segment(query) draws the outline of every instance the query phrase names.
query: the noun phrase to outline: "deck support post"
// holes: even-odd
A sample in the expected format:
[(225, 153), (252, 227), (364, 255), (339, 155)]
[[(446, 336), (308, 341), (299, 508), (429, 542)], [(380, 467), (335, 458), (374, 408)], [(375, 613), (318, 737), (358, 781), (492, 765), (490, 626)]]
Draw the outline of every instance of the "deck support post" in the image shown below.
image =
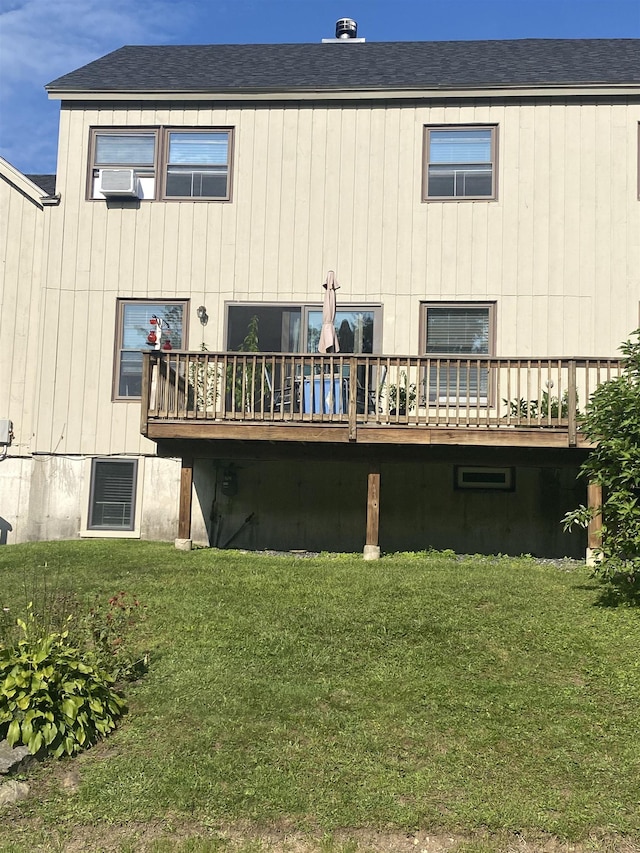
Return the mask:
[(594, 514), (589, 523), (587, 532), (588, 536), (586, 556), (586, 564), (593, 567), (598, 561), (594, 552), (601, 547), (602, 511), (602, 485), (594, 482), (589, 482), (587, 489), (587, 503), (588, 507)]
[(363, 554), (364, 560), (374, 560), (379, 559), (380, 555), (379, 538), (379, 510), (380, 488), (380, 474), (379, 465), (372, 466), (368, 475), (366, 541)]
[(178, 537), (175, 542), (175, 547), (181, 550), (191, 550), (191, 523), (192, 501), (193, 467), (193, 459), (188, 457), (184, 457), (181, 462), (181, 469), (179, 503), (178, 533)]

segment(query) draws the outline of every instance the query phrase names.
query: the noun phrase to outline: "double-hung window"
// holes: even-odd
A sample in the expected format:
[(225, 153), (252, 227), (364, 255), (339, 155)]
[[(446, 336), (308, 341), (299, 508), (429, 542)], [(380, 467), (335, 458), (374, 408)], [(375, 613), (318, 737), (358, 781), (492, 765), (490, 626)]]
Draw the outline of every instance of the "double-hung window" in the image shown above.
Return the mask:
[(91, 169), (89, 191), (89, 198), (103, 198), (100, 188), (100, 175), (103, 170), (132, 170), (136, 179), (139, 198), (153, 198), (154, 194), (157, 150), (157, 131), (153, 129), (128, 132), (111, 129), (107, 131), (96, 131), (92, 134)]
[(455, 200), (494, 199), (496, 195), (496, 126), (439, 126), (425, 128), (425, 167), (423, 200)]
[(168, 148), (165, 195), (172, 198), (215, 198), (224, 199), (228, 197), (229, 157), (229, 131), (186, 131), (170, 130), (167, 135)]
[(455, 401), (473, 404), (487, 405), (489, 389), (489, 368), (480, 357), (493, 355), (493, 346), (495, 317), (495, 303), (422, 303), (422, 323), (423, 351), (431, 360), (428, 377), (425, 378), (429, 403), (437, 404)]
[(232, 130), (228, 128), (179, 128), (156, 127), (152, 128), (93, 128), (91, 134), (88, 199), (104, 199), (101, 189), (101, 171), (106, 170), (130, 170), (133, 174), (133, 181), (139, 199), (164, 200), (196, 200), (224, 201), (230, 199), (230, 186)]
[(154, 349), (159, 341), (161, 348), (186, 349), (186, 302), (182, 301), (128, 300), (118, 299), (116, 325), (116, 356), (113, 399), (140, 399), (142, 376), (142, 351)]

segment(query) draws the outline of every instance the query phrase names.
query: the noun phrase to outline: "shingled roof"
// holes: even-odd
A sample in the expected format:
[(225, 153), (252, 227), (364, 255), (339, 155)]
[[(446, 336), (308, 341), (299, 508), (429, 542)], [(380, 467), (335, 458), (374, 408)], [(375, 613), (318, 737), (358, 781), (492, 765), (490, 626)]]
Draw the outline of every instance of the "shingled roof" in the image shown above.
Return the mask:
[(27, 174), (26, 177), (44, 191), (48, 196), (52, 196), (55, 194), (56, 184), (56, 174)]
[(640, 84), (640, 39), (525, 39), (506, 41), (374, 42), (346, 44), (286, 44), (125, 46), (48, 84), (47, 89), (54, 92), (204, 92), (212, 91), (285, 92), (478, 88), (531, 86), (536, 87)]

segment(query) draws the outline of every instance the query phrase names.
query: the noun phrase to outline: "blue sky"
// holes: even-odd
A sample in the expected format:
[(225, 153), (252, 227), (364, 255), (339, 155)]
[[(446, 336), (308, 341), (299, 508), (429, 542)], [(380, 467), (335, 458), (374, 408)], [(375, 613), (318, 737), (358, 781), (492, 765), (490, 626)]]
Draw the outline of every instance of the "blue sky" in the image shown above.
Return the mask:
[(371, 41), (532, 38), (591, 38), (640, 37), (640, 0), (0, 0), (0, 154), (22, 171), (30, 173), (53, 173), (56, 165), (59, 102), (47, 100), (44, 84), (125, 44), (300, 42), (316, 42), (334, 35), (335, 20), (352, 16), (359, 24), (359, 35)]

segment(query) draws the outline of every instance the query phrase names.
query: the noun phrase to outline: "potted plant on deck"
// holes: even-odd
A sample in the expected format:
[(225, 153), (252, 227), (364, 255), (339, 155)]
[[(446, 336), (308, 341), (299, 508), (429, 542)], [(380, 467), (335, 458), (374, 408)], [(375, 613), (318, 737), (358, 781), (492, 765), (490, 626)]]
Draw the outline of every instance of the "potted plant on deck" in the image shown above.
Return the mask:
[(408, 382), (408, 378), (405, 371), (400, 371), (398, 378), (398, 383), (389, 383), (387, 390), (387, 395), (390, 415), (406, 415), (408, 411), (414, 410), (416, 406), (417, 392), (416, 384)]

